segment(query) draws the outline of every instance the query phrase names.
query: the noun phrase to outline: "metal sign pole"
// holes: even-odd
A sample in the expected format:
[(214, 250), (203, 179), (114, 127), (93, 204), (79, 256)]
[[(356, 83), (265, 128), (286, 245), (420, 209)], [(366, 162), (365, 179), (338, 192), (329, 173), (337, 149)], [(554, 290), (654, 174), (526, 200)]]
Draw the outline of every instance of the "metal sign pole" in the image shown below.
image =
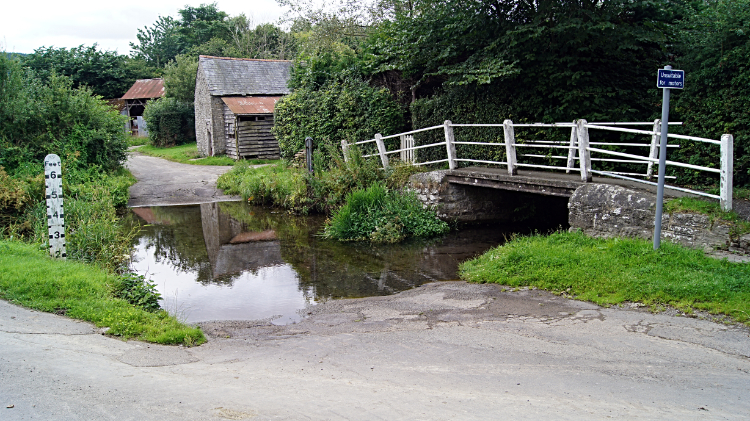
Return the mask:
[(657, 87), (662, 88), (663, 92), (660, 145), (658, 175), (657, 200), (656, 204), (655, 225), (653, 240), (653, 249), (656, 250), (660, 248), (660, 240), (662, 228), (662, 220), (666, 163), (668, 129), (670, 102), (670, 91), (672, 88), (681, 89), (684, 87), (684, 72), (680, 70), (672, 70), (672, 66), (666, 65), (663, 70), (658, 70), (657, 81)]

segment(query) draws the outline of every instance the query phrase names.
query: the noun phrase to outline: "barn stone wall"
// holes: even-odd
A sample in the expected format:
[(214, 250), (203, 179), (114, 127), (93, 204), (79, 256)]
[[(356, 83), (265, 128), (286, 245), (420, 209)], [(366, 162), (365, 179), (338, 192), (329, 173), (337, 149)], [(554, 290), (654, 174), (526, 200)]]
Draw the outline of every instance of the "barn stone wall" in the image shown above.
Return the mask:
[[(195, 126), (196, 138), (198, 150), (201, 156), (211, 156), (225, 153), (226, 147), (226, 137), (224, 131), (224, 125), (223, 112), (224, 104), (220, 97), (210, 95), (208, 84), (204, 73), (199, 65), (198, 73), (197, 73), (194, 105), (195, 107)], [(210, 140), (213, 145), (208, 145)]]
[(205, 76), (199, 64), (199, 68), (197, 73), (194, 103), (195, 111), (195, 130), (197, 146), (199, 152), (202, 157), (209, 156), (211, 151), (208, 142), (208, 132), (210, 128), (211, 115), (210, 110), (211, 98)]

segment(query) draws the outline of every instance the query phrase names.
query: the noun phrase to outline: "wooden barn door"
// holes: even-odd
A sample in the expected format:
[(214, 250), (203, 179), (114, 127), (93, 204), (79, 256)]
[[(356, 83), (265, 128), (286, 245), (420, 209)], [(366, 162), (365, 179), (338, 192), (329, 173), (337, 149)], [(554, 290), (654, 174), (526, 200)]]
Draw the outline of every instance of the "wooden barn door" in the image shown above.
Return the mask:
[(280, 151), (278, 143), (276, 139), (271, 132), (273, 125), (273, 114), (266, 115), (246, 116), (238, 116), (237, 127), (237, 142), (240, 156), (244, 158), (275, 159), (280, 158)]

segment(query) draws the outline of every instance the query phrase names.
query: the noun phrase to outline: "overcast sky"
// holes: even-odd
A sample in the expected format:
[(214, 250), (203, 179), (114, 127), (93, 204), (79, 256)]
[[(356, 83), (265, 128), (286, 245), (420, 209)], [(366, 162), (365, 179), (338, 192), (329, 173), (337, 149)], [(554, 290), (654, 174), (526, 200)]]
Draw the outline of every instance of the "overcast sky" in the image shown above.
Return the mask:
[[(40, 47), (72, 48), (83, 44), (88, 46), (97, 43), (103, 50), (115, 50), (121, 54), (130, 54), (129, 42), (137, 42), (137, 30), (153, 24), (160, 15), (178, 17), (178, 10), (188, 4), (195, 7), (212, 1), (168, 0), (126, 1), (78, 0), (58, 1), (6, 0), (3, 5), (0, 15), (0, 51), (30, 53)], [(232, 16), (244, 13), (256, 24), (277, 21), (284, 12), (274, 0), (217, 0), (218, 8)]]

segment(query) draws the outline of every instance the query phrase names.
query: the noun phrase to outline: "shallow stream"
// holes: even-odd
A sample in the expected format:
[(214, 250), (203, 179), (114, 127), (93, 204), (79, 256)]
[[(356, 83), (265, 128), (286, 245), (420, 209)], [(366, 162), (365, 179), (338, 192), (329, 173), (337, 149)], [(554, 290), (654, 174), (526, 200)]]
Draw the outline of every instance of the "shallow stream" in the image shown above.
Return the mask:
[(250, 206), (241, 202), (220, 202), (197, 205), (132, 208), (132, 223), (141, 227), (135, 246), (131, 268), (154, 281), (163, 298), (162, 306), (188, 322), (215, 320), (246, 320), (269, 319), (276, 324), (294, 323), (302, 317), (298, 312), (309, 304), (337, 298), (350, 298), (393, 294), (432, 281), (457, 279), (457, 264), (502, 243), (510, 234), (530, 232), (530, 228), (504, 225), (467, 226), (436, 239), (411, 241), (395, 245), (374, 245), (363, 243), (342, 243), (318, 237), (325, 219), (320, 216), (291, 216), (282, 211)]

